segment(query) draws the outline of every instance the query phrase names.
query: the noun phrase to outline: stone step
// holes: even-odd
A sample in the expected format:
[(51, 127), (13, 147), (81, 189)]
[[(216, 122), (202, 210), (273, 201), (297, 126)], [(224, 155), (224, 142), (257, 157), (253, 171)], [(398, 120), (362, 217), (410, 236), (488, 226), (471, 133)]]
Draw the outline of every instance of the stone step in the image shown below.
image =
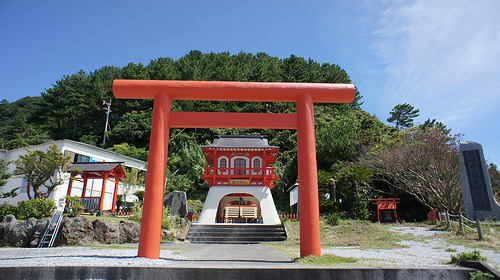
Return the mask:
[(235, 224), (217, 224), (209, 225), (191, 224), (186, 237), (187, 240), (194, 243), (254, 243), (265, 242), (284, 241), (287, 237), (285, 229), (282, 225), (251, 225), (245, 224), (241, 225)]

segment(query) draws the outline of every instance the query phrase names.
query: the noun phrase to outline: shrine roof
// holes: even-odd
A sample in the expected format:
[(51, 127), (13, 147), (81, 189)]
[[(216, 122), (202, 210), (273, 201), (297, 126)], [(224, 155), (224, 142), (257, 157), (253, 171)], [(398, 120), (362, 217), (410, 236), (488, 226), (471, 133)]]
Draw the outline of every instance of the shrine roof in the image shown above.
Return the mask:
[(68, 168), (68, 172), (76, 171), (77, 169), (82, 171), (85, 172), (94, 171), (99, 172), (103, 171), (105, 172), (110, 171), (124, 163), (122, 162), (75, 162)]
[(202, 146), (202, 148), (280, 148), (277, 146), (269, 146), (268, 141), (264, 135), (243, 135), (245, 136), (237, 135), (219, 135), (214, 141), (212, 145)]

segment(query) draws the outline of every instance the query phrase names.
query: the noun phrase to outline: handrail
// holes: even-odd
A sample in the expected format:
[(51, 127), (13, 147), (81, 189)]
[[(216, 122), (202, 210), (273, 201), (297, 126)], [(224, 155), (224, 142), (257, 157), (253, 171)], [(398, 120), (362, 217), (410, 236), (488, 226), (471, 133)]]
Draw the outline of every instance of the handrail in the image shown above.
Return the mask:
[[(269, 176), (270, 175), (275, 175), (275, 170), (277, 169), (273, 167), (257, 168), (222, 168), (210, 167), (206, 167), (205, 170), (205, 175), (216, 175), (214, 174), (221, 175), (261, 175), (259, 176), (265, 175)], [(242, 173), (243, 174), (238, 174), (238, 173)], [(242, 172), (237, 172), (240, 171)]]
[[(496, 226), (500, 226), (500, 223), (495, 223), (481, 222), (479, 218), (474, 221), (464, 216), (460, 213), (457, 215), (450, 214), (446, 211), (442, 211), (444, 212), (439, 212), (439, 218), (442, 222), (443, 218), (446, 223), (448, 228), (449, 228), (451, 223), (457, 223), (459, 226), (459, 230), (462, 230), (464, 226), (465, 227), (478, 233), (478, 236), (479, 240), (483, 240), (483, 234), (481, 226), (481, 224), (485, 225)], [(473, 223), (474, 223), (476, 228), (474, 228), (466, 224), (466, 222)], [(453, 221), (449, 218), (452, 217), (458, 217), (458, 221)]]

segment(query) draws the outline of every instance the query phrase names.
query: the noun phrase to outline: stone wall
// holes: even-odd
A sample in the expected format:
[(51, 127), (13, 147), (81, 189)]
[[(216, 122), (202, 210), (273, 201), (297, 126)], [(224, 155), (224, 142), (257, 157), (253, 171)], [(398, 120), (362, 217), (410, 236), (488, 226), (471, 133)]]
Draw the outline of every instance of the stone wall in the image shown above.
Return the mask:
[[(134, 243), (139, 241), (140, 228), (140, 224), (127, 220), (121, 220), (119, 224), (111, 220), (97, 219), (91, 222), (85, 217), (78, 217), (72, 218), (64, 217), (54, 244), (56, 246), (63, 245), (86, 244), (95, 241), (108, 244), (125, 243)], [(0, 224), (0, 246), (13, 246), (36, 247), (45, 230), (49, 218), (45, 218), (38, 220), (34, 218), (18, 223), (16, 219), (13, 215), (6, 215)]]

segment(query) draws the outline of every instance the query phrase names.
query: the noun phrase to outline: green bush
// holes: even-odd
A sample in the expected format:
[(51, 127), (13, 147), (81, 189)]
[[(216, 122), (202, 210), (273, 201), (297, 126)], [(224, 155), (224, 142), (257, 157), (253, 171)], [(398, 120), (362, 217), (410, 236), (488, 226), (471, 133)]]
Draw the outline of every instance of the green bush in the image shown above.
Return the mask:
[(334, 226), (338, 225), (341, 218), (337, 215), (333, 214), (330, 214), (327, 218), (327, 220), (329, 224)]
[(85, 209), (85, 207), (81, 202), (81, 198), (79, 197), (73, 196), (66, 196), (66, 200), (68, 203), (66, 208), (65, 209), (65, 215), (69, 217), (75, 217), (79, 216), (81, 212)]
[[(168, 229), (168, 230), (172, 228), (174, 224), (174, 222), (171, 216), (171, 213), (168, 207), (163, 207), (162, 224), (162, 228), (164, 229)], [(143, 209), (143, 205), (140, 204), (142, 203), (135, 203), (135, 204), (132, 211), (133, 213), (133, 217), (132, 215), (129, 219), (136, 222), (140, 223), (142, 220)]]
[(462, 260), (481, 261), (486, 261), (487, 258), (481, 255), (481, 252), (478, 250), (476, 249), (472, 252), (464, 252), (459, 254), (453, 255), (451, 255), (451, 262), (450, 260), (449, 264), (459, 265), (460, 264)]
[(136, 202), (132, 208), (132, 212), (133, 214), (129, 219), (136, 222), (140, 223), (142, 219), (143, 206), (142, 205), (140, 202)]
[(170, 230), (173, 226), (174, 223), (172, 219), (171, 213), (168, 207), (164, 207), (163, 209), (162, 222), (162, 228), (165, 229)]
[(17, 215), (17, 208), (14, 206), (6, 202), (2, 203), (4, 204), (0, 204), (0, 221), (3, 220), (4, 217), (11, 214), (11, 215)]
[(282, 215), (284, 216), (280, 217), (280, 220), (282, 224), (284, 224), (290, 221), (290, 220), (286, 215)]
[(23, 218), (27, 219), (33, 217), (38, 219), (51, 216), (53, 211), (57, 208), (54, 200), (50, 199), (41, 198), (33, 199), (21, 202), (18, 207), (18, 215)]
[(354, 258), (346, 257), (342, 257), (330, 254), (324, 254), (320, 256), (313, 256), (313, 255), (296, 260), (297, 263), (305, 265), (335, 265), (344, 264), (355, 263), (358, 261)]
[(139, 190), (135, 192), (134, 195), (137, 196), (138, 200), (138, 202), (142, 203), (144, 199), (144, 197), (145, 191), (143, 190)]
[(470, 273), (471, 278), (469, 279), (472, 280), (493, 280), (494, 278), (494, 277), (491, 273), (487, 273), (477, 270), (479, 271), (477, 271)]
[(201, 213), (201, 212), (203, 209), (204, 203), (202, 201), (198, 200), (187, 200), (188, 209), (191, 210), (193, 210), (194, 213)]

